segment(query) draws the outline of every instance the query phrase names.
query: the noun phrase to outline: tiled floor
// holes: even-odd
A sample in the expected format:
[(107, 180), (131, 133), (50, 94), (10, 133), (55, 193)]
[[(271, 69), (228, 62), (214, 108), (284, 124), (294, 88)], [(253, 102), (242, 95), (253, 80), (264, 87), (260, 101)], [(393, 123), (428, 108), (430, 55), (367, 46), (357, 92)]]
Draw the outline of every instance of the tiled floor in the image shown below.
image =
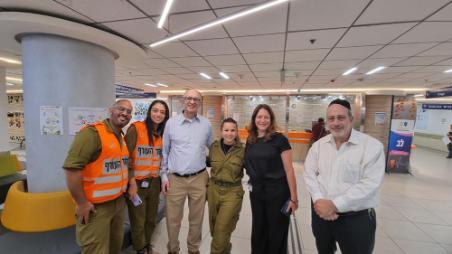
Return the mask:
[[(377, 231), (375, 253), (382, 254), (403, 253), (418, 254), (452, 253), (452, 160), (447, 160), (444, 153), (419, 148), (412, 154), (412, 175), (406, 174), (395, 174), (385, 175), (380, 197), (380, 204), (377, 210)], [(299, 225), (302, 241), (303, 253), (316, 253), (315, 245), (310, 224), (310, 199), (304, 186), (302, 175), (303, 165), (297, 163), (295, 166), (297, 174), (299, 194), (301, 205), (300, 209), (296, 211), (296, 218)], [(236, 229), (232, 236), (233, 254), (250, 254), (251, 213), (248, 194), (246, 193), (244, 198), (241, 216)], [(161, 222), (156, 231), (153, 241), (157, 250), (161, 253), (165, 253), (166, 249), (167, 237), (165, 221)], [(207, 220), (205, 218), (203, 228), (203, 238), (200, 249), (200, 253), (209, 253), (211, 239)], [(181, 253), (187, 253), (186, 240), (188, 229), (187, 218), (185, 214), (180, 235)], [(133, 253), (130, 249), (124, 253)]]

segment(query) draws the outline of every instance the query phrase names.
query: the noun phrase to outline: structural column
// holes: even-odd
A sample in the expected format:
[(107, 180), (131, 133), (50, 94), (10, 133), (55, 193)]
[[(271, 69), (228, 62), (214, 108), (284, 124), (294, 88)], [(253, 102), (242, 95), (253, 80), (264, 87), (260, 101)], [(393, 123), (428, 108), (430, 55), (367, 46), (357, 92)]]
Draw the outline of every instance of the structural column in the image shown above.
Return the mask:
[[(115, 101), (114, 76), (114, 54), (109, 50), (103, 47), (86, 42), (54, 35), (42, 34), (26, 34), (21, 37), (24, 84), (24, 106), (27, 170), (28, 174), (27, 179), (29, 192), (48, 192), (66, 189), (65, 175), (62, 166), (70, 145), (74, 137), (68, 134), (68, 108), (73, 107), (86, 107), (107, 108)], [(40, 126), (40, 106), (62, 106), (63, 135), (41, 135)]]
[(8, 122), (7, 119), (8, 106), (6, 90), (6, 70), (4, 67), (0, 66), (0, 152), (9, 150)]

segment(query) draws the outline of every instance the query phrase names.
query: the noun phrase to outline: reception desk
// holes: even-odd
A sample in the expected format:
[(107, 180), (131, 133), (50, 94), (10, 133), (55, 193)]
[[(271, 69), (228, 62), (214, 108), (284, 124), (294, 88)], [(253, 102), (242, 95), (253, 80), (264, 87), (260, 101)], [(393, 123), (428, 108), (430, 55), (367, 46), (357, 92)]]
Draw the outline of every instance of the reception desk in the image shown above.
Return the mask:
[[(313, 133), (305, 132), (294, 132), (296, 131), (292, 132), (284, 133), (288, 139), (293, 151), (293, 161), (296, 162), (304, 161), (306, 157), (308, 149), (309, 149), (309, 145), (312, 134)], [(248, 136), (248, 133), (246, 129), (240, 129), (239, 127), (238, 132), (240, 139), (243, 143), (246, 143), (246, 140)]]

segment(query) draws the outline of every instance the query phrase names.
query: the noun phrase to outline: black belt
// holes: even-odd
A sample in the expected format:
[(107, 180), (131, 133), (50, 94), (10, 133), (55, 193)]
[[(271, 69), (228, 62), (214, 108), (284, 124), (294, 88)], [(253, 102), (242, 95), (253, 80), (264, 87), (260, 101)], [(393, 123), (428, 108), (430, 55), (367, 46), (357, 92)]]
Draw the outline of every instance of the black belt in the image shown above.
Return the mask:
[(172, 173), (173, 174), (179, 177), (189, 177), (197, 175), (205, 171), (207, 169), (205, 168), (202, 169), (194, 173), (183, 174), (175, 173), (176, 172)]
[(369, 214), (375, 211), (374, 210), (373, 208), (372, 208), (368, 208), (370, 209), (366, 209), (358, 211), (353, 211), (341, 213), (336, 213), (340, 216), (355, 216), (365, 214)]
[(237, 182), (228, 182), (220, 181), (212, 179), (212, 182), (216, 185), (220, 186), (221, 187), (232, 187), (239, 186), (241, 185), (241, 181)]

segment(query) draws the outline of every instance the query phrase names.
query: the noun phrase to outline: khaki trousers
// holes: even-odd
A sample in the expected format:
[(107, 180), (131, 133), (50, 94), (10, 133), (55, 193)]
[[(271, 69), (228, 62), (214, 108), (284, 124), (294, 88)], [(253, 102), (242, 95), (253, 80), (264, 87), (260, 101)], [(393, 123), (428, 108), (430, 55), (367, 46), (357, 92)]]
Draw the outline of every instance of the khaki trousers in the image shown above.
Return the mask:
[(140, 250), (149, 245), (154, 230), (156, 226), (157, 215), (159, 202), (160, 187), (161, 183), (159, 177), (155, 178), (150, 178), (146, 180), (150, 183), (148, 188), (141, 188), (142, 181), (137, 180), (138, 189), (137, 193), (143, 202), (140, 206), (134, 206), (132, 202), (127, 198), (127, 203), (129, 214), (131, 226), (131, 233), (133, 246), (134, 250)]
[(77, 220), (76, 227), (76, 234), (77, 242), (81, 248), (83, 254), (120, 254), (123, 240), (124, 230), (124, 220), (125, 206), (124, 197), (120, 195), (117, 199), (103, 203), (98, 204), (94, 204), (96, 212), (91, 212), (88, 224), (81, 224), (79, 220)]
[(167, 245), (168, 252), (180, 252), (180, 247), (178, 238), (184, 211), (185, 200), (188, 198), (188, 202), (189, 212), (188, 216), (189, 224), (189, 230), (187, 240), (188, 252), (197, 252), (199, 249), (202, 237), (202, 225), (206, 199), (207, 185), (209, 176), (206, 170), (198, 175), (187, 177), (182, 177), (171, 174), (168, 175), (170, 187), (166, 195), (166, 210), (167, 228), (169, 241)]
[(209, 222), (212, 239), (211, 244), (211, 254), (227, 254), (231, 252), (232, 244), (230, 243), (231, 235), (235, 229), (241, 209), (244, 192), (242, 185), (231, 187), (220, 187), (211, 181), (209, 184), (207, 193), (209, 213)]

